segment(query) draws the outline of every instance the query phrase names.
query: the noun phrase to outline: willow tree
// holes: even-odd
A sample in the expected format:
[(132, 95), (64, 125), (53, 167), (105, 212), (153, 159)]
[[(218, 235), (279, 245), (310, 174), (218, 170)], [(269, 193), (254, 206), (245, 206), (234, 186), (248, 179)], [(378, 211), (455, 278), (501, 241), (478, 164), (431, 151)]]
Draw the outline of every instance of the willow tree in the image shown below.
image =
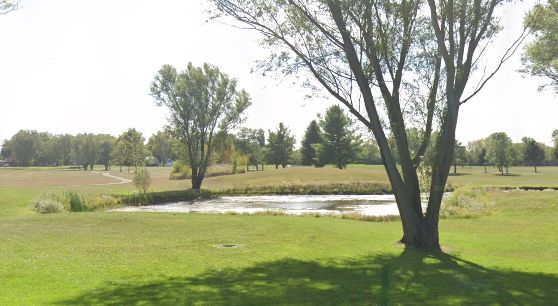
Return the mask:
[(188, 151), (188, 159), (192, 174), (191, 181), (193, 190), (199, 190), (210, 162), (211, 155), (215, 148), (217, 135), (222, 134), (243, 120), (243, 113), (251, 103), (249, 95), (243, 90), (237, 91), (237, 81), (220, 71), (217, 67), (207, 64), (202, 67), (194, 67), (190, 62), (186, 70), (179, 73), (171, 65), (164, 65), (159, 71), (151, 85), (151, 94), (154, 98), (158, 106), (166, 106), (170, 112), (169, 123), (174, 134), (186, 147)]
[[(340, 102), (373, 133), (380, 150), (382, 159), (397, 202), (403, 225), (402, 242), (408, 245), (439, 250), (438, 226), (439, 212), (452, 157), (459, 106), (467, 101), (480, 90), (515, 49), (516, 44), (507, 52), (493, 71), (465, 96), (466, 85), (477, 65), (483, 49), (498, 30), (494, 9), (504, 1), (494, 0), (454, 0), (430, 1), (411, 0), (401, 1), (379, 0), (360, 1), (338, 0), (212, 0), (219, 15), (233, 18), (245, 26), (263, 34), (262, 45), (269, 48), (270, 56), (259, 64), (261, 69), (296, 75), (302, 82), (317, 90), (324, 90)], [(422, 131), (419, 147), (409, 145), (407, 130), (416, 126)], [(429, 190), (428, 207), (423, 211), (420, 190)], [(431, 142), (436, 148), (432, 158), (423, 158)], [(386, 135), (393, 135), (395, 140), (392, 149)], [(428, 177), (419, 179), (419, 173), (429, 173)], [(421, 167), (430, 167), (430, 171), (421, 171)]]

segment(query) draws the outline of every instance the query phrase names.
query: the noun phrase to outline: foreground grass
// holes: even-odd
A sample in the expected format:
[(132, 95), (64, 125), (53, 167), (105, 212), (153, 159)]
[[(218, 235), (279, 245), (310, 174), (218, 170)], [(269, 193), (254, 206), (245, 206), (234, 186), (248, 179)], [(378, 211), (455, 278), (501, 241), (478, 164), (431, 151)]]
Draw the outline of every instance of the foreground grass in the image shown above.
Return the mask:
[[(45, 304), (228, 304), (421, 304), (449, 305), (454, 304), (515, 304), (548, 305), (558, 301), (558, 245), (554, 242), (558, 228), (558, 192), (511, 192), (491, 194), (493, 212), (491, 216), (474, 219), (450, 219), (441, 221), (441, 238), (446, 254), (430, 254), (414, 250), (405, 250), (395, 242), (401, 235), (400, 222), (375, 223), (327, 218), (272, 216), (247, 216), (147, 213), (70, 213), (51, 215), (32, 215), (18, 214), (0, 217), (0, 304), (12, 305)], [(13, 207), (16, 211), (25, 203), (25, 197), (0, 198), (0, 207)], [(214, 246), (226, 243), (242, 244), (240, 248), (218, 248)]]

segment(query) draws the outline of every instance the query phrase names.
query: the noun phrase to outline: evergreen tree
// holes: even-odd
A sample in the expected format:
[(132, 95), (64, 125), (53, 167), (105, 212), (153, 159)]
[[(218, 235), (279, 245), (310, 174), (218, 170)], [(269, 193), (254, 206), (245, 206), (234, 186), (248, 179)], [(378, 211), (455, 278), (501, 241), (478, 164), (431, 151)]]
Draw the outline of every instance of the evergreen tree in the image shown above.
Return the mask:
[(327, 109), (325, 117), (321, 123), (323, 131), (323, 154), (320, 155), (324, 162), (334, 164), (337, 168), (341, 169), (345, 168), (347, 164), (355, 158), (355, 148), (353, 143), (355, 138), (354, 133), (351, 128), (353, 124), (349, 117), (347, 117), (339, 106), (335, 105)]
[(322, 138), (320, 126), (316, 120), (312, 120), (308, 126), (306, 130), (305, 134), (302, 140), (301, 152), (302, 158), (301, 156), (301, 161), (302, 165), (316, 165), (315, 161), (316, 157), (316, 153), (312, 145), (317, 144), (322, 142)]
[(277, 169), (280, 164), (284, 169), (285, 168), (293, 151), (293, 147), (295, 142), (295, 138), (291, 135), (289, 129), (282, 123), (280, 123), (277, 130), (275, 132), (269, 131), (268, 148), (268, 161), (273, 164), (274, 164)]

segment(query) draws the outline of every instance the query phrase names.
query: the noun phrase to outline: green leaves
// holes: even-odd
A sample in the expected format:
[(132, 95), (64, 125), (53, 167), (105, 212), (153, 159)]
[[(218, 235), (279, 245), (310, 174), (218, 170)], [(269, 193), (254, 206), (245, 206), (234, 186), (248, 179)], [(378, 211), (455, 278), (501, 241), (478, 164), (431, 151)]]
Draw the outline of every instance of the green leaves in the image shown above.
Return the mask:
[[(200, 185), (210, 160), (210, 156), (216, 145), (216, 133), (223, 133), (241, 123), (244, 119), (244, 112), (251, 104), (250, 96), (243, 90), (237, 91), (237, 79), (231, 79), (228, 75), (221, 73), (217, 67), (206, 63), (200, 67), (196, 67), (190, 62), (186, 69), (178, 73), (175, 68), (169, 65), (165, 65), (160, 69), (151, 85), (151, 94), (158, 106), (164, 106), (170, 111), (169, 124), (173, 133), (188, 148), (189, 163), (192, 170), (192, 182), (197, 181)], [(198, 189), (199, 185), (192, 187)]]

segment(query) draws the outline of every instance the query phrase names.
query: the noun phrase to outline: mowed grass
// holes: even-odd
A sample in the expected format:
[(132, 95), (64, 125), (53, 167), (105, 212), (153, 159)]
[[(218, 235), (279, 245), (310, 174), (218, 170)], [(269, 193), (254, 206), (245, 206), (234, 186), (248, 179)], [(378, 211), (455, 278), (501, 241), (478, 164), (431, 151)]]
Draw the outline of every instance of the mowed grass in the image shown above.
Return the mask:
[[(388, 184), (388, 178), (382, 165), (349, 165), (347, 169), (341, 170), (331, 167), (318, 168), (310, 167), (295, 167), (275, 169), (271, 166), (267, 166), (264, 171), (251, 171), (247, 173), (212, 177), (206, 178), (203, 183), (202, 188), (213, 190), (242, 189), (249, 187), (292, 185), (321, 185), (361, 183), (377, 183)], [(96, 167), (95, 172), (60, 168), (0, 168), (0, 187), (24, 187), (36, 189), (60, 188), (93, 193), (129, 193), (135, 190), (132, 184), (118, 184), (117, 180), (102, 175), (103, 167)], [(458, 167), (458, 174), (451, 173), (448, 179), (448, 183), (453, 186), (466, 185), (470, 184), (492, 186), (558, 186), (558, 167), (538, 167), (540, 173), (534, 173), (533, 167), (510, 167), (510, 175), (500, 175), (496, 168), (488, 167), (488, 173), (484, 173), (484, 167)], [(154, 167), (149, 169), (152, 179), (151, 190), (157, 191), (176, 190), (190, 189), (190, 180), (169, 180), (171, 168), (167, 167)], [(128, 173), (125, 167), (121, 173), (118, 167), (113, 167), (109, 173), (118, 176), (129, 179), (133, 178), (133, 171)]]
[[(404, 248), (395, 242), (401, 237), (401, 224), (397, 222), (365, 222), (323, 217), (266, 216), (99, 212), (40, 215), (31, 211), (30, 202), (37, 194), (53, 187), (33, 180), (49, 179), (55, 187), (95, 193), (132, 192), (131, 184), (97, 185), (97, 176), (89, 182), (86, 178), (93, 173), (72, 170), (35, 168), (22, 170), (0, 169), (0, 305), (61, 304), (83, 305), (96, 304), (160, 304), (253, 305), (271, 304), (294, 305), (306, 304), (455, 305), (513, 304), (550, 305), (558, 302), (558, 191), (494, 192), (490, 193), (492, 215), (473, 219), (441, 219), (440, 232), (444, 253), (429, 253)], [(381, 182), (386, 179), (382, 167), (353, 165), (345, 170), (330, 168), (317, 169), (305, 167), (263, 171), (237, 175), (208, 178), (203, 187), (218, 189), (279, 184), (325, 184), (337, 182)], [(549, 175), (545, 185), (555, 185), (552, 180), (558, 176), (558, 168), (541, 168), (541, 174), (531, 176), (527, 167), (517, 176), (498, 176), (494, 173), (484, 174), (482, 168), (465, 169), (470, 174), (449, 177), (455, 179), (486, 178), (485, 185), (540, 185), (538, 175)], [(168, 168), (152, 168), (155, 190), (187, 188), (188, 181), (168, 181)], [(240, 244), (239, 248), (221, 248), (219, 244)], [(9, 171), (17, 171), (28, 178), (24, 180)]]
[[(380, 223), (309, 217), (135, 213), (70, 213), (50, 215), (25, 215), (0, 218), (0, 278), (0, 305), (56, 304), (110, 304), (117, 305), (140, 304), (205, 304), (209, 305), (314, 304), (413, 304), (417, 305), (494, 304), (550, 305), (558, 301), (558, 245), (554, 242), (558, 228), (558, 192), (510, 192), (491, 194), (493, 215), (476, 219), (450, 219), (441, 221), (441, 239), (446, 254), (407, 250), (395, 242), (401, 235), (400, 222)], [(219, 244), (240, 244), (239, 248), (218, 248)]]

